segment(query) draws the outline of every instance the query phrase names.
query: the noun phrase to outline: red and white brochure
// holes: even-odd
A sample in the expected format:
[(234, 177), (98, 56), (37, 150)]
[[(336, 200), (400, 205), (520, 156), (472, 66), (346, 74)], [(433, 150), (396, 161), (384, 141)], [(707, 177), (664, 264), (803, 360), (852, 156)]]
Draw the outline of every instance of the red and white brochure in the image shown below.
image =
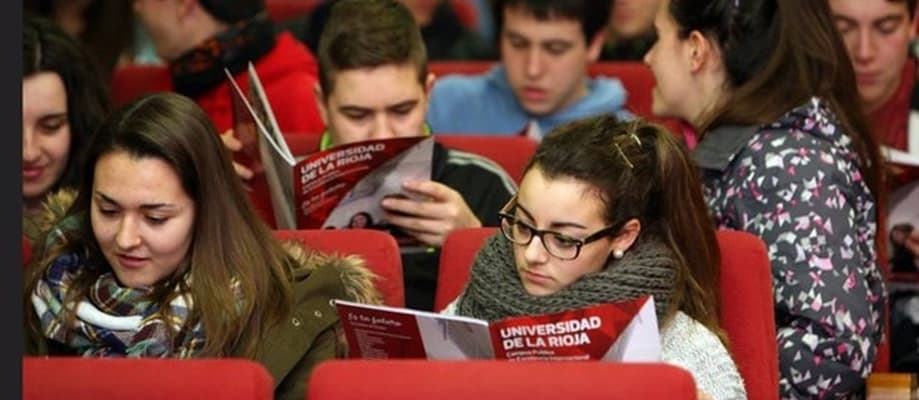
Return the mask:
[(388, 196), (412, 197), (401, 190), (401, 183), (407, 180), (424, 181), (431, 179), (431, 166), (433, 154), (433, 137), (420, 135), (416, 137), (377, 140), (341, 145), (298, 159), (293, 156), (277, 123), (266, 95), (254, 68), (250, 62), (248, 74), (248, 91), (244, 93), (230, 74), (226, 72), (230, 86), (234, 115), (234, 133), (243, 145), (241, 151), (234, 153), (234, 160), (254, 171), (254, 177), (248, 183), (256, 195), (266, 197), (263, 202), (272, 205), (277, 229), (317, 229), (362, 228), (390, 230), (400, 243), (417, 243), (397, 230), (381, 223), (383, 214), (380, 202)]
[(510, 318), (490, 323), (482, 320), (407, 309), (362, 304), (344, 301), (335, 301), (349, 347), (349, 355), (353, 358), (422, 358), (435, 360), (454, 359), (496, 359), (514, 361), (541, 360), (597, 360), (619, 362), (660, 362), (660, 339), (653, 299), (649, 296), (629, 301), (603, 304), (552, 314)]

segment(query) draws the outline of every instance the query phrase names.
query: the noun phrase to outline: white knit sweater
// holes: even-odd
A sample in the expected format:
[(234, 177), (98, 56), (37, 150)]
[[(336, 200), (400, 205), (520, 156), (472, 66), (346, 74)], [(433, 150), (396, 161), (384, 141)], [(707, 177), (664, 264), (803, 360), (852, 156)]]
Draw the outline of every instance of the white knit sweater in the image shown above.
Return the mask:
[(715, 334), (700, 323), (682, 312), (678, 312), (670, 322), (661, 329), (661, 341), (662, 361), (671, 364), (679, 366), (690, 372), (695, 379), (698, 389), (706, 393), (716, 400), (723, 400), (746, 399), (745, 387), (734, 362), (726, 349)]

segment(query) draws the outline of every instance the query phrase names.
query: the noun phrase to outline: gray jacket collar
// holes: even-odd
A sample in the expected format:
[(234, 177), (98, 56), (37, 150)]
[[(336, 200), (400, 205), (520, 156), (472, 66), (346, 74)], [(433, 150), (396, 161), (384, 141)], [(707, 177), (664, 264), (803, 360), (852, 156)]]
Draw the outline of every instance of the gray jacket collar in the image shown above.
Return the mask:
[(759, 131), (760, 125), (749, 125), (747, 126), (722, 126), (706, 133), (703, 138), (692, 151), (692, 156), (697, 165), (702, 169), (724, 171), (736, 156)]

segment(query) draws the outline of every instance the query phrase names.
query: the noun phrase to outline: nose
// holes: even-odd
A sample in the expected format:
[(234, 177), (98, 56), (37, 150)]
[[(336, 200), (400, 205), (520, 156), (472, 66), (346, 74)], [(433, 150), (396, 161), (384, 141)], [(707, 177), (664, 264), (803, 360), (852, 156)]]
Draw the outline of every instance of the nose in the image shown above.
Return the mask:
[(23, 131), (22, 155), (24, 163), (28, 164), (37, 162), (40, 156), (41, 152), (34, 133), (32, 129), (24, 128)]
[(141, 243), (140, 235), (138, 229), (135, 219), (129, 216), (125, 216), (120, 221), (118, 230), (116, 234), (115, 241), (119, 249), (124, 250), (129, 250), (137, 246)]
[(528, 78), (535, 79), (541, 76), (544, 71), (543, 56), (537, 46), (533, 46), (527, 53), (526, 58), (526, 74)]
[(524, 249), (524, 257), (528, 264), (532, 265), (537, 264), (547, 263), (549, 255), (544, 246), (541, 238), (534, 236), (528, 245)]
[(385, 114), (387, 113), (379, 113), (374, 119), (370, 136), (371, 139), (387, 139), (396, 137), (395, 129), (393, 127), (391, 123), (392, 122)]
[(855, 51), (855, 57), (858, 62), (865, 63), (872, 61), (875, 58), (877, 49), (873, 35), (869, 29), (861, 29), (858, 33)]

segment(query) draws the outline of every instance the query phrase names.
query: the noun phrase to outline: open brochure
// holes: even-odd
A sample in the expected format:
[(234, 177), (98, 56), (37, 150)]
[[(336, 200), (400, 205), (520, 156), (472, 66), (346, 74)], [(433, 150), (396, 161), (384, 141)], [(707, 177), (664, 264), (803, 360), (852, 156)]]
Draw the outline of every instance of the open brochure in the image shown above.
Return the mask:
[(250, 185), (253, 191), (267, 194), (279, 229), (360, 228), (386, 229), (380, 223), (383, 212), (379, 203), (388, 196), (408, 196), (401, 190), (401, 182), (408, 180), (430, 180), (433, 151), (433, 137), (417, 137), (377, 140), (341, 145), (298, 160), (292, 154), (276, 121), (269, 102), (254, 68), (250, 62), (248, 73), (249, 90), (245, 93), (227, 71), (234, 112), (234, 131), (244, 148), (233, 159), (254, 171), (256, 175)]
[(909, 119), (906, 151), (894, 149), (886, 146), (882, 146), (882, 153), (892, 166), (893, 174), (889, 177), (892, 190), (888, 196), (887, 232), (882, 235), (887, 241), (890, 258), (890, 269), (894, 272), (919, 272), (919, 254), (906, 242), (916, 240), (908, 238), (919, 230), (919, 112), (911, 111)]
[(911, 111), (909, 116), (906, 151), (891, 148), (887, 146), (882, 146), (882, 152), (887, 159), (891, 162), (906, 167), (914, 167), (919, 168), (919, 133), (919, 112)]
[(482, 320), (400, 308), (369, 305), (337, 300), (336, 305), (348, 344), (350, 357), (371, 359), (418, 358), (437, 360), (452, 359), (496, 359), (517, 361), (532, 360), (587, 360), (653, 362), (660, 360), (660, 340), (653, 299), (648, 296), (631, 301), (604, 304), (553, 314), (510, 318), (490, 323)]

